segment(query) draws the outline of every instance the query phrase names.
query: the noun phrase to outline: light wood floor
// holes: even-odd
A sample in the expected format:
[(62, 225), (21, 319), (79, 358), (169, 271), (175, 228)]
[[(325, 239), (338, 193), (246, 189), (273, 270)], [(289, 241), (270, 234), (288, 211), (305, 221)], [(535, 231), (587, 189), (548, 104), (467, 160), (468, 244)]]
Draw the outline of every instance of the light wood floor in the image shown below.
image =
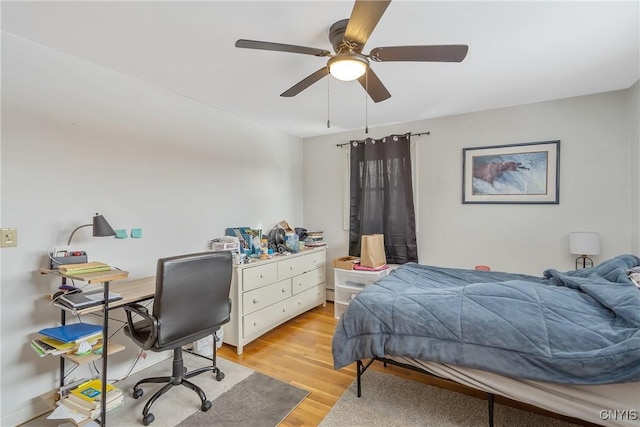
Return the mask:
[[(244, 347), (244, 353), (238, 357), (235, 347), (224, 344), (218, 351), (219, 356), (304, 389), (310, 391), (309, 396), (282, 422), (281, 426), (317, 426), (356, 377), (355, 364), (339, 370), (333, 368), (331, 349), (331, 341), (337, 321), (333, 314), (333, 304), (329, 301), (326, 307), (318, 307), (287, 322)], [(396, 366), (383, 367), (381, 363), (376, 362), (369, 369), (392, 374), (485, 399), (484, 393), (450, 382)], [(547, 415), (551, 414), (533, 407), (496, 396), (496, 402)], [(561, 416), (555, 417), (586, 426), (595, 425)]]

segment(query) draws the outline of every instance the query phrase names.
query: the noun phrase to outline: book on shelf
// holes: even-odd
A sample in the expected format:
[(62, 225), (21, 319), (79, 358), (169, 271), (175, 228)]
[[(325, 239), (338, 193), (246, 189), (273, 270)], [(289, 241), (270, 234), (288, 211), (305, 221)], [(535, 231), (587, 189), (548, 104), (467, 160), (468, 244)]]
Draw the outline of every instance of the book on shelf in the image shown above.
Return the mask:
[[(100, 409), (102, 402), (101, 398), (96, 399), (89, 401), (84, 399), (71, 392), (66, 396), (70, 401), (78, 405), (87, 409)], [(119, 399), (123, 397), (123, 393), (121, 389), (116, 388), (107, 392), (106, 399), (108, 409), (110, 403), (115, 399)]]
[[(60, 402), (68, 408), (73, 410), (89, 418), (93, 419), (100, 415), (101, 410), (101, 406), (91, 409), (86, 407), (79, 404), (75, 401), (71, 399), (71, 395), (69, 395), (60, 401)], [(121, 393), (119, 396), (106, 403), (106, 410), (109, 411), (121, 405), (125, 397)]]
[(104, 263), (100, 262), (86, 262), (88, 263), (67, 264), (58, 266), (58, 271), (63, 274), (70, 273), (78, 274), (105, 271), (111, 270), (110, 266)]
[[(55, 349), (46, 354), (59, 355), (69, 353), (74, 351), (78, 349), (80, 343), (72, 342), (66, 343), (46, 336), (42, 336), (34, 341), (38, 341)], [(100, 341), (102, 337), (102, 333), (101, 332), (95, 336), (80, 342), (86, 342), (92, 346)]]
[(74, 343), (82, 341), (85, 341), (96, 338), (102, 334), (102, 326), (81, 322), (70, 324), (49, 328), (40, 329), (39, 333), (44, 336), (66, 343)]
[(90, 380), (91, 379), (95, 379), (99, 377), (95, 374), (90, 378), (85, 378), (77, 380), (72, 381), (58, 388), (58, 396), (59, 396), (57, 400), (60, 400), (65, 397), (69, 395), (70, 391), (76, 388), (80, 385)]
[[(93, 379), (81, 384), (75, 389), (71, 390), (68, 397), (71, 398), (79, 404), (83, 404), (90, 408), (99, 406), (102, 400), (101, 393), (102, 395), (102, 381), (99, 379)], [(106, 384), (107, 402), (111, 399), (111, 400), (122, 394), (122, 391), (118, 388), (108, 383)]]
[(47, 349), (47, 348), (39, 344), (45, 344), (37, 342), (40, 341), (35, 339), (31, 341), (30, 345), (35, 352), (41, 357), (43, 357), (51, 353), (52, 350)]
[[(82, 309), (90, 307), (102, 305), (105, 301), (104, 296), (104, 289), (95, 289), (95, 290), (76, 292), (71, 292), (60, 295), (56, 300), (60, 304), (73, 309)], [(119, 300), (123, 298), (120, 294), (113, 292), (109, 292), (108, 300), (111, 302)]]

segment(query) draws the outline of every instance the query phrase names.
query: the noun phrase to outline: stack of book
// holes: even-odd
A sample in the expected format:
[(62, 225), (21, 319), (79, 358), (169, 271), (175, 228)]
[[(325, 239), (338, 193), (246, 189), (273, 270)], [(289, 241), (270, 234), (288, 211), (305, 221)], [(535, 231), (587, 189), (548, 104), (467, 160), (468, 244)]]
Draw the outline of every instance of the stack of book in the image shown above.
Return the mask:
[(80, 322), (51, 328), (46, 328), (39, 331), (40, 336), (31, 342), (31, 347), (42, 357), (50, 354), (57, 355), (75, 352), (79, 349), (81, 344), (85, 343), (92, 346), (98, 343), (102, 338), (102, 326)]
[[(102, 404), (102, 383), (100, 379), (93, 379), (81, 384), (76, 388), (71, 390), (61, 401), (62, 404), (71, 409), (88, 418), (93, 419), (100, 415)], [(108, 411), (121, 405), (124, 399), (122, 390), (111, 384), (106, 384), (106, 410)]]
[(97, 272), (106, 271), (112, 270), (110, 266), (104, 263), (100, 262), (86, 262), (88, 263), (67, 264), (58, 266), (58, 271), (63, 274), (81, 274)]
[(308, 247), (317, 247), (326, 246), (326, 243), (323, 238), (323, 232), (321, 231), (309, 231), (311, 232), (307, 232), (307, 236), (304, 242), (305, 246)]

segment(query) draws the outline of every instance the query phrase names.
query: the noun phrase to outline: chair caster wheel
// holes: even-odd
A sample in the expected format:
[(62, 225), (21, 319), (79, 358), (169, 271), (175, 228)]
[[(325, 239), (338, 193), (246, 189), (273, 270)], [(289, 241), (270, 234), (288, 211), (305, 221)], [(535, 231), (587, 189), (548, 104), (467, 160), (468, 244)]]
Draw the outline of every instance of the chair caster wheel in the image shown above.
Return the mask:
[(143, 390), (139, 388), (137, 388), (133, 390), (132, 397), (135, 399), (137, 399), (143, 395)]
[(201, 410), (204, 412), (208, 411), (212, 406), (212, 404), (210, 401), (206, 400), (202, 403), (201, 408)]
[(143, 417), (143, 418), (142, 422), (144, 426), (147, 426), (154, 421), (155, 418), (153, 414), (150, 413)]
[(222, 372), (218, 372), (217, 374), (216, 372), (216, 377), (215, 377), (217, 381), (221, 381), (225, 378), (225, 374)]

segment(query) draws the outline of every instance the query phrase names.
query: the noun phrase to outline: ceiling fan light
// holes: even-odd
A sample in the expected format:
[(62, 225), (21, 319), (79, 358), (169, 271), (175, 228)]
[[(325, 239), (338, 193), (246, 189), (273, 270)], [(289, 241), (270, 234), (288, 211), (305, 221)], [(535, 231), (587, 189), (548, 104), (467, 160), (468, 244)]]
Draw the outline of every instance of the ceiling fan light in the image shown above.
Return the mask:
[(330, 74), (341, 81), (350, 81), (355, 80), (364, 75), (368, 67), (368, 62), (366, 58), (359, 55), (347, 53), (348, 54), (342, 54), (329, 59), (328, 64)]

